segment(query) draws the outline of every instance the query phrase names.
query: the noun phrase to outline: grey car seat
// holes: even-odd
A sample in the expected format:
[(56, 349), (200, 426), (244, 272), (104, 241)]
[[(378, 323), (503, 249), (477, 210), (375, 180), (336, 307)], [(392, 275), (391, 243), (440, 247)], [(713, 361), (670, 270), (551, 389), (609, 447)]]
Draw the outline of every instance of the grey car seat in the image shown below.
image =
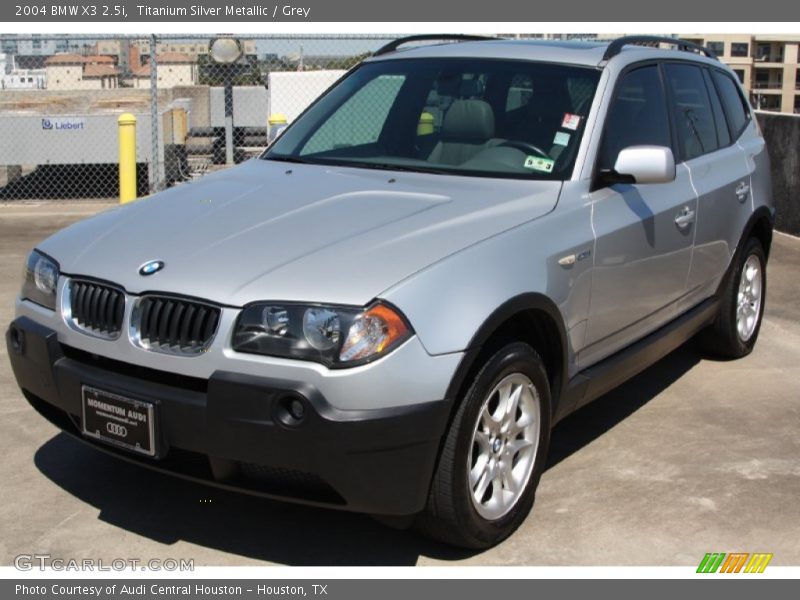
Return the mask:
[(495, 122), (493, 110), (489, 104), (482, 100), (455, 100), (445, 115), (439, 140), (430, 152), (427, 160), (434, 163), (452, 165), (458, 165), (467, 161), (492, 144), (495, 131)]

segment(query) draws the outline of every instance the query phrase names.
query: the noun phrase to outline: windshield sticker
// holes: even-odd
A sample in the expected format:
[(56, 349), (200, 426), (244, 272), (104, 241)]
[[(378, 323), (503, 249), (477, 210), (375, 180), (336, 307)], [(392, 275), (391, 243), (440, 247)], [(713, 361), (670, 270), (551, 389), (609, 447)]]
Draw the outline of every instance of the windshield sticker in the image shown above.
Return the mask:
[(525, 168), (547, 173), (552, 172), (554, 165), (554, 160), (547, 158), (535, 156), (527, 156), (524, 165)]
[(556, 132), (553, 142), (554, 145), (567, 146), (569, 142), (571, 135), (565, 132), (558, 131), (560, 132)]
[(581, 116), (569, 113), (565, 113), (562, 122), (562, 127), (566, 129), (577, 130), (581, 120)]

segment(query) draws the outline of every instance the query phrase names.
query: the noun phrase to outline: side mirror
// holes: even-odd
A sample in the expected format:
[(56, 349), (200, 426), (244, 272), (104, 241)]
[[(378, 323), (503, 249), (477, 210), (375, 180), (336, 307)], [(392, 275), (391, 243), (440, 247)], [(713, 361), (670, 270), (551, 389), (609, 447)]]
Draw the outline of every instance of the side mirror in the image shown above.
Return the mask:
[(670, 148), (662, 146), (643, 146), (625, 147), (619, 154), (614, 166), (614, 172), (620, 181), (627, 181), (640, 184), (663, 183), (674, 181), (676, 174), (676, 168), (673, 154)]

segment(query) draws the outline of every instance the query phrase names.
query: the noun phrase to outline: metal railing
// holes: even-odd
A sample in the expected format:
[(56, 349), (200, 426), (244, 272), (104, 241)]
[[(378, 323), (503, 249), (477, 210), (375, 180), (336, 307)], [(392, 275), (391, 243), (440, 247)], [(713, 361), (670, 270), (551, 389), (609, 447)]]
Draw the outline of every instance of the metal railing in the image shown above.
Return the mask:
[(763, 82), (756, 81), (753, 85), (754, 89), (781, 90), (783, 87), (783, 82), (779, 81)]

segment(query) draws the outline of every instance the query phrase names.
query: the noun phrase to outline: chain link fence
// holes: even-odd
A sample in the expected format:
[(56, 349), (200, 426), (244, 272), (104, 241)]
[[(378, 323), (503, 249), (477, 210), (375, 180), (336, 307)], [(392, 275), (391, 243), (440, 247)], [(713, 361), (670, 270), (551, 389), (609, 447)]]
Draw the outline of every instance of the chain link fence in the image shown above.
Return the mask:
[(137, 194), (142, 195), (194, 179), (260, 154), (281, 125), (292, 120), (343, 73), (396, 36), (369, 35), (325, 36), (268, 35), (220, 38), (209, 36), (166, 36), (0, 35), (0, 200), (30, 199), (115, 198), (119, 192), (117, 119), (125, 112), (136, 116)]

